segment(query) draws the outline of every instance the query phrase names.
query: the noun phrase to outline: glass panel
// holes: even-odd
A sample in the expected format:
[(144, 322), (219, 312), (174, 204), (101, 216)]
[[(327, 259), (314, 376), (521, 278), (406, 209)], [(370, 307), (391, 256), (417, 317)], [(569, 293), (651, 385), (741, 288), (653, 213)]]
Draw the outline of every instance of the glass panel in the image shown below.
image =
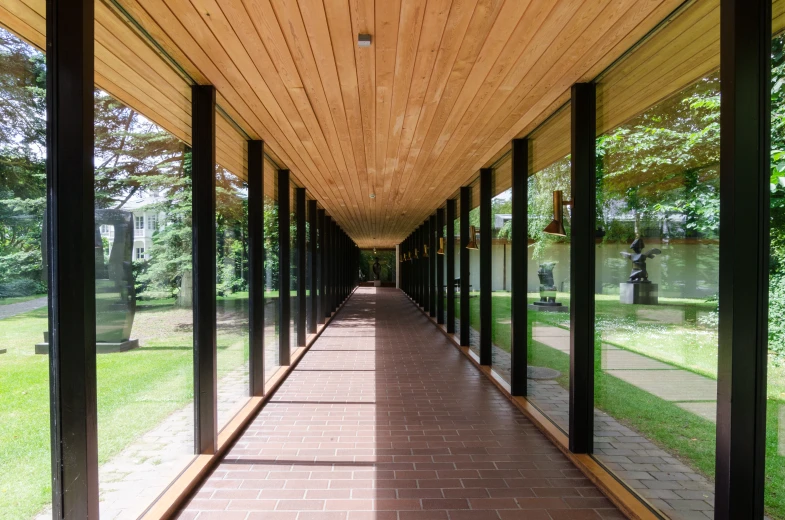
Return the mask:
[(492, 324), (492, 339), (493, 347), (492, 362), (494, 371), (504, 379), (507, 383), (511, 383), (511, 329), (512, 325), (511, 304), (511, 236), (512, 214), (511, 161), (507, 161), (495, 170), (493, 176), (493, 197), (491, 202), (492, 222), (492, 290), (491, 294)]
[[(597, 144), (597, 224), (603, 235), (596, 248), (595, 439), (595, 457), (671, 519), (712, 513), (715, 452), (718, 335), (719, 201), (719, 8), (717, 0), (701, 0), (694, 2), (606, 74), (598, 83), (599, 133)], [(689, 44), (701, 37), (712, 58), (696, 59), (695, 48)], [(678, 81), (662, 81), (678, 70)], [(629, 99), (635, 99), (636, 111), (629, 111)], [(667, 489), (662, 488), (663, 475), (669, 480)], [(655, 50), (660, 59), (650, 57)]]
[(470, 285), (469, 293), (470, 303), (470, 333), (469, 344), (470, 350), (479, 357), (480, 353), (480, 254), (479, 250), (481, 241), (480, 232), (480, 212), (479, 181), (476, 181), (471, 188), (471, 194), (472, 208), (469, 212), (469, 222), (475, 231), (473, 235), (470, 233), (469, 241)]
[[(97, 384), (99, 471), (102, 518), (137, 517), (193, 458), (193, 373), (192, 244), (190, 147), (103, 91), (95, 91), (96, 302), (97, 342)], [(114, 232), (101, 235), (100, 226), (105, 226)], [(159, 226), (144, 226), (154, 217)]]
[(571, 163), (569, 154), (570, 140), (570, 105), (568, 104), (531, 135), (530, 142), (530, 167), (533, 172), (528, 181), (528, 262), (527, 285), (528, 320), (527, 327), (528, 349), (528, 398), (553, 422), (567, 434), (569, 428), (570, 306), (570, 233), (571, 229), (570, 206), (564, 206), (560, 222), (566, 236), (558, 236), (545, 231), (554, 219), (554, 191), (561, 191), (563, 200), (571, 200)]
[(771, 255), (769, 275), (769, 352), (767, 398), (766, 484), (764, 501), (766, 516), (772, 520), (785, 520), (785, 327), (782, 318), (785, 313), (785, 34), (781, 33), (785, 26), (785, 1), (775, 0), (772, 5), (774, 38), (772, 42), (771, 97), (771, 180), (770, 223)]
[(298, 236), (297, 221), (297, 213), (298, 209), (295, 185), (291, 183), (289, 187), (290, 207), (290, 280), (290, 320), (289, 324), (290, 330), (290, 348), (292, 353), (298, 347), (297, 326), (299, 316), (298, 279), (300, 275), (298, 268), (298, 247), (297, 240)]
[(265, 343), (265, 378), (269, 379), (280, 366), (279, 345), (279, 330), (280, 325), (278, 300), (279, 296), (279, 250), (278, 195), (277, 170), (270, 162), (264, 162), (264, 237), (265, 259), (265, 300), (264, 313), (265, 329), (264, 333)]
[(219, 165), (216, 170), (216, 224), (217, 278), (216, 282), (217, 354), (218, 426), (219, 432), (249, 399), (249, 352), (248, 247), (248, 211), (247, 184), (238, 177)]
[(42, 53), (0, 27), (0, 120), (0, 267), (0, 395), (0, 512), (4, 518), (25, 519), (49, 509), (51, 498), (50, 465), (49, 380), (48, 355), (34, 355), (39, 348), (48, 354), (48, 345), (43, 345), (48, 327), (48, 292), (42, 245), (44, 216), (46, 208), (46, 170), (45, 57)]
[[(447, 246), (446, 242), (447, 232), (447, 226), (445, 225), (442, 229), (440, 235), (441, 239), (438, 245), (442, 252), (438, 257), (438, 262), (441, 262), (442, 266), (442, 277), (437, 281), (438, 285), (442, 287), (444, 298), (444, 302), (442, 306), (442, 313), (440, 321), (446, 325), (447, 321), (447, 305), (446, 301), (447, 289), (446, 283), (447, 275), (447, 256), (446, 252)], [(443, 209), (445, 215), (446, 217), (446, 209)]]

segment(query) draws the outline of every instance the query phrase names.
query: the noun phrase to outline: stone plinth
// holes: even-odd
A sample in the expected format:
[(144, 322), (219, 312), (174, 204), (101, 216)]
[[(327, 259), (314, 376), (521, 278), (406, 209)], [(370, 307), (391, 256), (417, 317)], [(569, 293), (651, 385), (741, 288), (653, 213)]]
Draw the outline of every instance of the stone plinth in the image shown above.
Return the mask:
[(620, 284), (620, 302), (623, 304), (631, 304), (654, 305), (658, 305), (658, 285), (648, 282), (641, 282), (633, 283), (628, 282)]

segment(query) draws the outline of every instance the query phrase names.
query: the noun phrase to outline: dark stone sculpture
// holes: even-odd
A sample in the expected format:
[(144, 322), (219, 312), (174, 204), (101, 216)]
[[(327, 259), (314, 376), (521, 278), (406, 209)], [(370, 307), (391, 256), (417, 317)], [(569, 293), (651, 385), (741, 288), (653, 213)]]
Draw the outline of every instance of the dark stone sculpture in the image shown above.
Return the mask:
[(378, 257), (375, 257), (375, 261), (373, 265), (372, 264), (372, 269), (374, 277), (375, 282), (376, 281), (380, 280), (381, 268), (380, 262)]
[(540, 299), (528, 307), (533, 310), (559, 312), (565, 312), (569, 309), (563, 306), (562, 303), (556, 301), (557, 289), (554, 278), (553, 271), (558, 262), (551, 261), (540, 264), (537, 272), (540, 284), (539, 289)]
[[(94, 252), (95, 276), (96, 334), (96, 353), (120, 352), (138, 347), (138, 340), (130, 338), (136, 307), (134, 280), (132, 269), (132, 259), (134, 235), (133, 214), (129, 211), (109, 209), (96, 209), (94, 215), (95, 225), (94, 229), (95, 243)], [(104, 225), (114, 227), (114, 239), (107, 259), (105, 259), (103, 242), (99, 228)], [(44, 343), (36, 344), (35, 349), (36, 354), (49, 354), (48, 332), (44, 332)], [(45, 246), (42, 251), (45, 269), (47, 264), (47, 254)]]
[[(95, 259), (96, 271), (96, 338), (98, 343), (123, 343), (129, 341), (136, 307), (132, 261), (134, 233), (133, 214), (124, 210), (103, 209), (95, 211), (95, 225), (96, 247)], [(104, 251), (100, 231), (102, 225), (112, 226), (114, 230), (114, 239), (109, 254), (108, 261), (104, 261)]]
[(647, 258), (653, 258), (662, 252), (658, 249), (652, 249), (642, 254), (642, 251), (645, 246), (643, 239), (637, 236), (630, 246), (635, 253), (621, 252), (622, 256), (632, 261), (632, 271), (628, 282), (635, 283), (648, 283), (648, 275), (646, 267), (646, 262)]
[(630, 246), (634, 253), (621, 252), (622, 256), (632, 261), (632, 271), (629, 277), (629, 281), (620, 284), (620, 302), (624, 304), (633, 304), (658, 305), (658, 289), (657, 284), (651, 283), (648, 279), (648, 274), (646, 266), (646, 260), (651, 259), (662, 252), (658, 249), (653, 249), (643, 252), (645, 245), (642, 238), (637, 236)]

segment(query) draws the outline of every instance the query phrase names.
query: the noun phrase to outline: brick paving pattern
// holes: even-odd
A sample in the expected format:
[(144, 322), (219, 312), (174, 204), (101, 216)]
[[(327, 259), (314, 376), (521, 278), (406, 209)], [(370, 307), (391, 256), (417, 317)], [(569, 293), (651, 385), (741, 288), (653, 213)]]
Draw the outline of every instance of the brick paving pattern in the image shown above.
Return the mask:
[[(627, 427), (601, 410), (595, 409), (594, 449), (596, 458), (639, 494), (672, 520), (706, 520), (714, 517), (714, 485), (705, 477), (647, 439), (644, 434)], [(716, 381), (607, 344), (603, 344), (601, 356), (603, 370), (658, 397), (668, 400), (713, 422), (716, 420)], [(528, 384), (529, 399), (564, 430), (568, 431), (569, 393), (555, 381), (529, 379)], [(558, 327), (534, 326), (533, 339), (544, 345), (569, 354), (569, 331)]]
[(360, 288), (337, 316), (232, 449), (179, 514), (181, 519), (363, 520), (516, 520), (623, 519), (623, 515), (473, 366), (449, 342), (397, 289)]

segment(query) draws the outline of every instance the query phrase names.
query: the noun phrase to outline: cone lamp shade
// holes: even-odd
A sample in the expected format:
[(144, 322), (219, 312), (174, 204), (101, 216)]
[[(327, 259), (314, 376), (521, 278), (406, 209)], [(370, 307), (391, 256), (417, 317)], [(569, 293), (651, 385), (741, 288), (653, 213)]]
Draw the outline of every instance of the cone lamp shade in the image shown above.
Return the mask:
[(469, 241), (466, 247), (468, 249), (473, 250), (477, 250), (478, 246), (476, 240), (476, 227), (474, 226), (470, 226), (470, 230)]
[(439, 248), (437, 251), (437, 255), (444, 255), (444, 243), (445, 239), (442, 237), (440, 237), (439, 240)]
[[(566, 236), (566, 232), (563, 223), (563, 206), (565, 202), (563, 199), (563, 192), (559, 190), (553, 191), (553, 218), (551, 222), (543, 231), (546, 234), (558, 236)], [(571, 200), (565, 203), (567, 204), (571, 204)]]

